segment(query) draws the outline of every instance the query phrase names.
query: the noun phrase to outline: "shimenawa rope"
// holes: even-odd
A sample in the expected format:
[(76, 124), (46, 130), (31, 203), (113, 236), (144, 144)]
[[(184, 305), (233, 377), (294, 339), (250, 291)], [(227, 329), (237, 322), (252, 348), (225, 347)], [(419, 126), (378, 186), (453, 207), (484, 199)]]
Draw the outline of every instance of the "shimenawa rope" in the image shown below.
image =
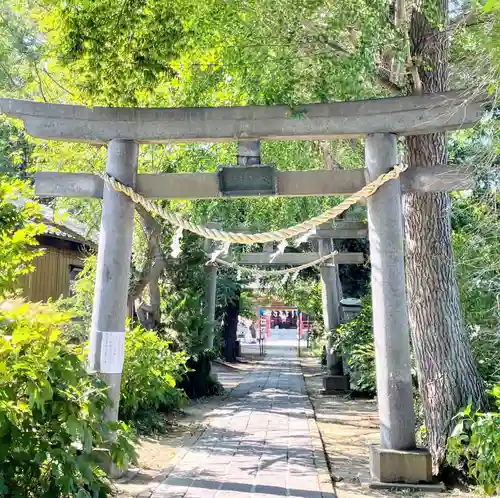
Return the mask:
[[(391, 171), (381, 175), (354, 194), (349, 197), (336, 206), (329, 209), (317, 216), (288, 228), (265, 232), (250, 234), (226, 231), (194, 224), (175, 213), (166, 210), (106, 173), (102, 175), (103, 180), (115, 190), (129, 196), (134, 202), (143, 206), (149, 213), (157, 215), (181, 229), (190, 231), (208, 239), (220, 241), (227, 243), (250, 244), (281, 241), (306, 234), (319, 225), (334, 219), (358, 202), (371, 196), (383, 185), (392, 179), (396, 179), (407, 169), (407, 165), (395, 165)], [(214, 262), (237, 269), (243, 272), (263, 275), (271, 273), (275, 275), (297, 273), (304, 269), (314, 266), (334, 257), (337, 253), (336, 251), (305, 264), (284, 269), (270, 271), (246, 268), (236, 263), (226, 261), (220, 258), (214, 258)]]
[(396, 165), (390, 172), (381, 175), (354, 194), (349, 197), (336, 206), (329, 209), (317, 216), (288, 228), (252, 234), (225, 231), (214, 228), (210, 228), (195, 224), (185, 219), (176, 213), (166, 210), (106, 173), (101, 178), (115, 190), (128, 196), (136, 203), (141, 204), (149, 213), (157, 215), (174, 225), (197, 234), (207, 239), (240, 244), (250, 244), (280, 241), (307, 233), (319, 225), (334, 219), (358, 202), (371, 196), (383, 185), (392, 179), (398, 178), (402, 172), (407, 169), (407, 165)]

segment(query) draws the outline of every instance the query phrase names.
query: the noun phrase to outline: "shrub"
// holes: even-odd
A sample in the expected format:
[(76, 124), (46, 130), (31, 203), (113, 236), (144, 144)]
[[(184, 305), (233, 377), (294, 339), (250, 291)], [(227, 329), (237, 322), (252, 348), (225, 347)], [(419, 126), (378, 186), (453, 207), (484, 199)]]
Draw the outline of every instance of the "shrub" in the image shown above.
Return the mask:
[(352, 383), (357, 391), (372, 395), (376, 394), (375, 354), (373, 333), (372, 312), (371, 297), (367, 296), (362, 301), (362, 307), (360, 313), (351, 321), (340, 326), (335, 333), (336, 335), (334, 347), (341, 353), (348, 365)]
[(479, 372), (486, 385), (490, 388), (500, 383), (500, 365), (497, 357), (497, 353), (500, 349), (500, 329), (491, 329), (477, 325), (468, 329), (472, 351), (476, 360)]
[(123, 420), (132, 420), (145, 414), (149, 411), (166, 411), (180, 407), (185, 399), (183, 391), (175, 387), (182, 377), (188, 370), (186, 366), (187, 357), (185, 353), (172, 351), (170, 342), (160, 338), (155, 332), (147, 331), (139, 326), (127, 334), (125, 346), (125, 358), (122, 378), (120, 408), (120, 415)]
[[(464, 468), (469, 478), (479, 485), (485, 494), (490, 495), (500, 492), (500, 412), (486, 412), (472, 411), (472, 405), (470, 404), (456, 416), (458, 422), (447, 443), (447, 460), (452, 466)], [(500, 386), (495, 386), (491, 392), (497, 408), (500, 409)]]
[[(0, 494), (4, 497), (72, 497), (85, 498), (106, 496), (110, 490), (106, 477), (98, 465), (107, 446), (114, 461), (120, 467), (128, 460), (135, 460), (126, 424), (110, 424), (104, 421), (103, 414), (109, 402), (104, 384), (97, 377), (86, 372), (81, 349), (68, 343), (64, 336), (63, 327), (68, 321), (68, 316), (56, 312), (49, 305), (33, 304), (17, 300), (3, 302), (0, 308), (0, 321), (2, 325), (0, 340)], [(116, 440), (111, 431), (116, 430)]]

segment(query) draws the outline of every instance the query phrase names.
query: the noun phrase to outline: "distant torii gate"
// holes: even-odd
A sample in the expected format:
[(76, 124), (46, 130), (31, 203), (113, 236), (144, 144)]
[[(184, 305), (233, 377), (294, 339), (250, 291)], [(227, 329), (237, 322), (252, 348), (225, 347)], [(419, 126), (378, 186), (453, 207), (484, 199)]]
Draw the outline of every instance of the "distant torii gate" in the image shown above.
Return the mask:
[[(321, 265), (320, 271), (322, 290), (322, 302), (324, 327), (327, 332), (334, 332), (341, 323), (341, 308), (342, 290), (337, 263), (333, 261)], [(329, 224), (318, 227), (313, 237), (318, 239), (320, 256), (333, 252), (335, 241), (343, 239), (362, 239), (368, 237), (368, 229), (365, 223), (349, 221), (338, 221), (333, 227)], [(323, 395), (348, 391), (350, 387), (349, 375), (345, 375), (342, 356), (333, 350), (334, 334), (330, 334), (326, 344), (326, 358), (327, 374), (323, 379)]]
[[(334, 330), (340, 323), (340, 298), (339, 293), (336, 267), (340, 264), (364, 264), (364, 257), (363, 253), (345, 252), (339, 252), (326, 262), (320, 264), (320, 271), (322, 279), (323, 303), (323, 314), (324, 324), (332, 326), (327, 330)], [(227, 261), (233, 261), (241, 265), (271, 267), (294, 266), (298, 266), (313, 262), (324, 256), (333, 252), (332, 250), (325, 253), (310, 252), (300, 253), (284, 253), (273, 256), (271, 251), (264, 250), (263, 252), (249, 253), (245, 253), (236, 258), (227, 258)], [(329, 376), (334, 375), (342, 375), (342, 371), (334, 369), (339, 365), (334, 363), (334, 356), (327, 347), (327, 364)], [(215, 301), (215, 296), (211, 296), (211, 300)], [(320, 248), (323, 240), (319, 240)], [(325, 243), (330, 241), (330, 239), (325, 239)], [(325, 272), (329, 275), (325, 278)], [(329, 279), (330, 274), (333, 278)]]
[[(469, 126), (481, 119), (483, 100), (463, 91), (427, 95), (325, 104), (300, 105), (293, 109), (286, 106), (264, 106), (182, 109), (93, 108), (6, 99), (0, 99), (0, 112), (24, 120), (27, 133), (36, 138), (108, 144), (107, 174), (149, 198), (190, 199), (215, 198), (228, 193), (241, 196), (260, 195), (298, 196), (339, 195), (351, 194), (398, 163), (397, 136), (434, 133)], [(382, 186), (367, 202), (370, 245), (377, 382), (381, 443), (371, 454), (372, 478), (384, 482), (428, 483), (431, 478), (430, 453), (416, 448), (410, 361), (409, 333), (405, 284), (401, 188), (421, 192), (451, 190), (472, 185), (467, 173), (436, 164), (434, 168), (417, 168)], [(127, 295), (132, 244), (134, 205), (131, 199), (107, 186), (99, 176), (65, 173), (38, 174), (35, 187), (37, 195), (56, 196), (103, 197), (103, 205), (92, 324), (90, 366), (103, 375), (109, 386), (109, 394), (114, 404), (106, 415), (113, 420), (117, 418), (127, 310)], [(365, 137), (366, 170), (320, 171), (277, 171), (262, 167), (260, 176), (244, 167), (238, 173), (245, 180), (237, 184), (229, 171), (214, 173), (137, 175), (138, 148), (141, 143), (252, 141), (262, 139), (303, 140)]]

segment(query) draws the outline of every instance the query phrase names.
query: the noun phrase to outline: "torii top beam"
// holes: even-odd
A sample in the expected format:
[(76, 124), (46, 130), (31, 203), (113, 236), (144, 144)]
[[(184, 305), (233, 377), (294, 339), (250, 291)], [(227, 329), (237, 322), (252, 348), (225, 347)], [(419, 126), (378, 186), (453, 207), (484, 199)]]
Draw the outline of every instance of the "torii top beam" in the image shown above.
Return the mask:
[(403, 135), (414, 135), (455, 129), (472, 125), (480, 119), (482, 103), (486, 100), (481, 96), (474, 97), (470, 91), (455, 91), (435, 94), (321, 104), (300, 105), (293, 109), (285, 105), (236, 107), (155, 109), (151, 108), (110, 108), (55, 104), (9, 99), (0, 99), (0, 112), (23, 120), (28, 133), (36, 138), (97, 143), (106, 143), (113, 139), (128, 139), (143, 143), (159, 143), (180, 141), (209, 142), (264, 139), (281, 139), (285, 140), (351, 138), (362, 137), (372, 133), (391, 133)]

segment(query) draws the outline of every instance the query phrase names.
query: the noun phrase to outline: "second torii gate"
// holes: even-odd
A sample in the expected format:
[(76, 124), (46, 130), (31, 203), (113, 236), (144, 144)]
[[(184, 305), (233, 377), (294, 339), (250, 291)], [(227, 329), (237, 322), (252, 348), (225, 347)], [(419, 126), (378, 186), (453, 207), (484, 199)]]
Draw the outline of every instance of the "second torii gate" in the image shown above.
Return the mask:
[[(286, 252), (275, 255), (272, 247), (264, 245), (263, 252), (244, 253), (237, 256), (219, 256), (219, 261), (246, 266), (272, 267), (297, 266), (313, 263), (322, 257), (334, 252), (333, 250), (326, 253), (318, 252)], [(330, 292), (330, 281), (323, 277), (322, 282), (328, 287), (326, 291), (328, 295), (323, 306), (323, 314), (325, 318), (325, 323), (332, 323), (332, 327), (336, 328), (340, 322), (339, 310), (340, 306), (339, 292), (336, 288), (334, 292)], [(208, 322), (213, 324), (215, 315), (217, 268), (217, 264), (208, 262), (206, 293), (206, 315)], [(332, 256), (328, 263), (319, 264), (323, 273), (323, 267), (336, 266), (340, 264), (364, 264), (364, 253), (340, 252)], [(342, 236), (351, 231), (345, 228), (338, 230), (327, 230), (329, 234), (339, 238), (347, 238)], [(207, 341), (207, 347), (213, 347), (213, 332), (210, 332)], [(337, 288), (339, 284), (336, 273), (333, 282)], [(319, 238), (317, 233), (310, 235), (310, 239)], [(322, 238), (318, 242), (321, 248)], [(330, 241), (327, 234), (325, 240)], [(353, 229), (352, 236), (356, 235)], [(215, 223), (208, 226), (214, 227)], [(207, 253), (210, 248), (206, 247)]]
[[(319, 226), (309, 234), (309, 239), (318, 241), (319, 252), (287, 253), (272, 255), (274, 248), (265, 244), (262, 252), (245, 253), (236, 258), (231, 257), (219, 258), (223, 260), (241, 265), (270, 267), (287, 266), (298, 266), (314, 262), (320, 258), (334, 252), (333, 240), (366, 238), (368, 233), (367, 227), (365, 223), (353, 221), (341, 221), (334, 224), (328, 223)], [(325, 331), (334, 331), (341, 323), (341, 307), (340, 302), (342, 292), (338, 269), (339, 264), (364, 264), (364, 253), (339, 252), (329, 260), (320, 264), (320, 271), (322, 291), (322, 312)], [(349, 390), (349, 377), (343, 374), (342, 358), (333, 352), (331, 338), (326, 346), (327, 362), (327, 374), (324, 380), (324, 394), (332, 394)], [(216, 300), (217, 264), (207, 263), (206, 302), (206, 317), (208, 322), (207, 347), (212, 349), (214, 340), (213, 334), (215, 317)], [(221, 228), (218, 223), (208, 223), (209, 228)], [(244, 227), (237, 231), (242, 234), (249, 231)], [(205, 251), (210, 252), (210, 243), (205, 244)], [(254, 146), (253, 151), (258, 150), (259, 146)]]
[[(334, 394), (348, 391), (350, 387), (349, 376), (344, 373), (343, 360), (339, 353), (333, 350), (334, 332), (341, 323), (341, 295), (342, 291), (337, 263), (329, 261), (321, 265), (320, 270), (322, 289), (322, 301), (324, 328), (328, 335), (326, 346), (327, 375), (323, 379), (323, 394)], [(335, 240), (366, 238), (368, 234), (367, 225), (361, 222), (345, 221), (339, 221), (333, 226), (326, 224), (318, 227), (312, 237), (318, 239), (319, 252), (321, 256), (332, 252), (335, 248)]]
[[(92, 108), (5, 99), (0, 99), (0, 112), (24, 120), (27, 133), (36, 138), (108, 144), (106, 173), (149, 198), (190, 199), (216, 198), (230, 191), (240, 196), (257, 195), (344, 195), (353, 193), (398, 163), (397, 137), (446, 131), (472, 125), (481, 118), (483, 100), (463, 91), (427, 95), (326, 104), (299, 105), (293, 110), (286, 106), (262, 106), (186, 109)], [(371, 453), (371, 471), (374, 479), (393, 486), (395, 482), (420, 483), (432, 480), (430, 453), (416, 448), (410, 362), (409, 336), (404, 265), (401, 190), (440, 191), (472, 186), (469, 174), (443, 165), (409, 170), (400, 180), (393, 180), (381, 187), (367, 202), (370, 246), (378, 402), (380, 423), (380, 444)], [(91, 336), (90, 367), (101, 373), (108, 385), (113, 406), (107, 413), (108, 419), (117, 420), (127, 309), (127, 297), (132, 241), (134, 205), (130, 198), (114, 190), (98, 176), (63, 173), (38, 175), (35, 186), (37, 195), (58, 196), (103, 197), (103, 204)], [(277, 171), (271, 168), (261, 168), (259, 176), (253, 170), (236, 189), (231, 175), (214, 173), (137, 175), (138, 151), (140, 143), (251, 141), (262, 139), (299, 140), (346, 138), (365, 138), (365, 170), (321, 171)]]

